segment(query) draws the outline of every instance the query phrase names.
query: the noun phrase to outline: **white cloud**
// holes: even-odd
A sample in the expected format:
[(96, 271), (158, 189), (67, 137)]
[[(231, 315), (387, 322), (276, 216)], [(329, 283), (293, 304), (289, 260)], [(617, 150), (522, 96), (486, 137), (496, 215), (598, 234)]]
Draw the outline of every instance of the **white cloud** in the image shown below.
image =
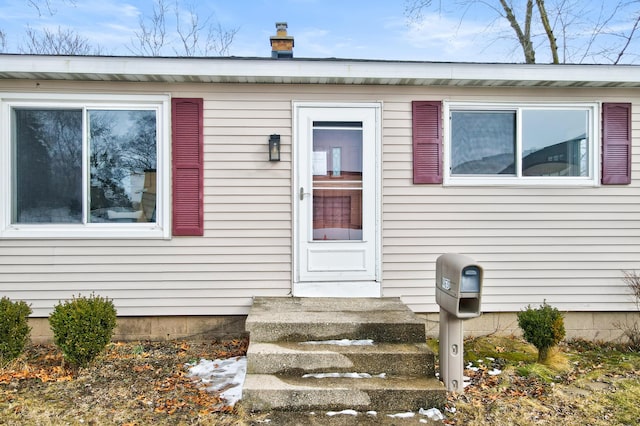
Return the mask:
[(138, 7), (131, 4), (118, 1), (107, 0), (103, 0), (99, 2), (78, 2), (75, 8), (77, 13), (100, 17), (103, 19), (115, 19), (119, 21), (124, 20), (136, 19), (142, 12)]
[(427, 57), (421, 59), (430, 60), (458, 61), (481, 62), (504, 61), (513, 51), (515, 40), (514, 36), (510, 33), (511, 29), (506, 22), (495, 21), (491, 24), (469, 20), (452, 19), (436, 13), (425, 14), (423, 21), (408, 23), (403, 36), (413, 50), (425, 52)]
[(296, 56), (313, 57), (323, 57), (336, 56), (337, 42), (331, 39), (335, 39), (335, 36), (331, 36), (331, 32), (328, 30), (317, 28), (307, 28), (295, 33), (295, 44), (299, 48), (294, 47), (294, 52), (301, 51), (302, 56), (296, 52)]

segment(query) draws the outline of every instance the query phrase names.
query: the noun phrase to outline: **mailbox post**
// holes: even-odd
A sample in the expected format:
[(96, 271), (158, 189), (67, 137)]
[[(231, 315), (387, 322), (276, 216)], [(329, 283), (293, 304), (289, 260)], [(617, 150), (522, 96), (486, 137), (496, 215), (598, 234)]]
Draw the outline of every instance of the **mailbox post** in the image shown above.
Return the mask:
[(463, 320), (480, 316), (483, 272), (482, 268), (469, 257), (452, 253), (439, 256), (436, 262), (436, 301), (440, 307), (439, 326), (439, 340), (440, 376), (448, 391), (463, 392), (463, 369), (464, 365), (463, 352)]

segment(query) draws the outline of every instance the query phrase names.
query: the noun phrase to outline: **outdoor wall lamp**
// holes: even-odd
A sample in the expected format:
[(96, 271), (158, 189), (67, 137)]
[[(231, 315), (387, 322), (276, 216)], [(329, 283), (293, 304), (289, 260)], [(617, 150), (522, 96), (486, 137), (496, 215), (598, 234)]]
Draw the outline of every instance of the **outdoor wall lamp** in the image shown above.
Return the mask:
[(269, 161), (280, 161), (280, 134), (272, 134), (269, 138)]

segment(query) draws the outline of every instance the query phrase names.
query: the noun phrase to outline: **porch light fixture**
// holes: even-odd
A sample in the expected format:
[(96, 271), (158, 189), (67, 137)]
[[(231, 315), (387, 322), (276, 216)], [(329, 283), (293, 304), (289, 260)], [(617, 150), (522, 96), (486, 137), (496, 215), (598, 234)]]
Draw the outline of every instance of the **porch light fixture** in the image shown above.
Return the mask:
[(269, 161), (280, 161), (280, 134), (272, 134), (269, 138)]

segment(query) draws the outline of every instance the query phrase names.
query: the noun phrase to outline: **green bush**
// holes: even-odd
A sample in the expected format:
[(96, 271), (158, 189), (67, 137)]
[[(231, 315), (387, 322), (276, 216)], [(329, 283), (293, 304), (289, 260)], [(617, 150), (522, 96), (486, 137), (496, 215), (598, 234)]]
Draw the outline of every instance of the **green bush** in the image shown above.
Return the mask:
[(30, 307), (23, 301), (12, 302), (7, 296), (0, 299), (0, 364), (3, 364), (18, 357), (22, 352), (29, 338), (30, 328), (28, 324), (28, 318), (32, 311)]
[(562, 315), (557, 309), (550, 306), (545, 302), (538, 309), (534, 309), (528, 306), (526, 310), (519, 312), (517, 316), (519, 326), (523, 331), (525, 340), (535, 346), (538, 350), (538, 362), (542, 363), (547, 361), (550, 349), (562, 340), (565, 336), (564, 320)]
[(89, 297), (75, 296), (73, 300), (57, 304), (49, 318), (49, 322), (54, 336), (54, 342), (61, 350), (66, 360), (78, 367), (84, 367), (94, 360), (106, 347), (110, 341), (116, 324), (116, 310), (112, 302), (105, 298), (98, 297), (93, 294)]

